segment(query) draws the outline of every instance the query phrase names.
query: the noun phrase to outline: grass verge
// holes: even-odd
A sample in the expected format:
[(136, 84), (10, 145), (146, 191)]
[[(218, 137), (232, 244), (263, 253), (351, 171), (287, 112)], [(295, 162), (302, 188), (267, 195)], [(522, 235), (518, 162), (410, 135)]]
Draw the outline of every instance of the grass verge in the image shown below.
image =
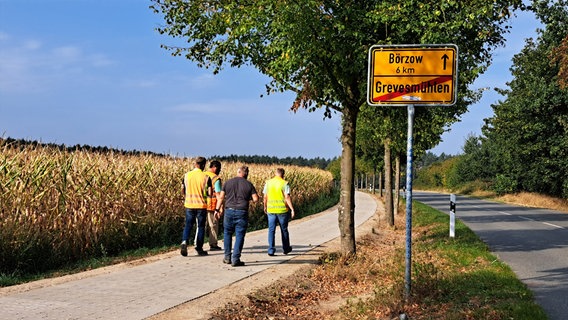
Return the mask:
[(490, 253), (486, 245), (460, 221), (456, 221), (456, 238), (448, 238), (448, 216), (419, 203), (414, 203), (413, 217), (412, 278), (410, 298), (405, 299), (404, 273), (405, 269), (405, 218), (397, 215), (395, 227), (390, 227), (383, 222), (357, 242), (357, 254), (350, 257), (344, 257), (334, 251), (320, 257), (320, 264), (248, 295), (243, 301), (232, 303), (216, 311), (212, 319), (392, 319), (404, 314), (411, 319), (546, 319), (545, 311), (533, 301), (533, 295), (524, 284), (518, 280), (512, 270)]
[(71, 263), (60, 269), (34, 274), (18, 274), (20, 273), (8, 274), (0, 273), (0, 287), (5, 287), (25, 283), (48, 278), (53, 278), (95, 269), (107, 266), (135, 260), (153, 256), (173, 250), (177, 248), (177, 246), (162, 246), (164, 247), (150, 248), (140, 248), (123, 252), (116, 256), (110, 256), (98, 257)]

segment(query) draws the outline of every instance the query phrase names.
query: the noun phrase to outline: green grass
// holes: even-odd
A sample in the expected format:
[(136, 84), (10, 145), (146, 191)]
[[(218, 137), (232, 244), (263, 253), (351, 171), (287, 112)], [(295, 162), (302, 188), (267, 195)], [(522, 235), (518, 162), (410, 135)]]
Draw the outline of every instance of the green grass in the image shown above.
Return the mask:
[[(426, 232), (413, 242), (413, 255), (418, 257), (413, 263), (413, 274), (414, 286), (413, 298), (417, 303), (428, 301), (432, 308), (444, 309), (444, 319), (462, 319), (467, 316), (473, 319), (547, 319), (546, 313), (534, 301), (532, 293), (516, 276), (510, 267), (498, 260), (478, 237), (460, 221), (456, 221), (455, 238), (449, 238), (449, 216), (418, 202), (413, 202), (413, 228), (425, 227)], [(436, 258), (431, 261), (420, 261), (421, 257), (431, 256), (434, 252)]]
[[(460, 220), (456, 221), (455, 238), (449, 238), (449, 216), (439, 211), (414, 201), (413, 206), (413, 232), (414, 236), (412, 244), (412, 277), (410, 295), (406, 297), (405, 278), (405, 246), (397, 248), (392, 256), (381, 258), (391, 262), (388, 270), (378, 270), (374, 294), (370, 299), (351, 301), (341, 309), (342, 318), (369, 319), (378, 310), (389, 310), (390, 317), (404, 313), (411, 319), (474, 319), (485, 320), (518, 319), (543, 320), (548, 319), (542, 308), (534, 302), (532, 292), (520, 281), (509, 267), (497, 259), (483, 242), (466, 226)], [(368, 271), (373, 266), (363, 265), (358, 267)]]
[(64, 275), (73, 274), (85, 271), (134, 260), (163, 253), (176, 249), (177, 245), (175, 246), (165, 246), (154, 248), (140, 248), (123, 252), (121, 254), (114, 256), (107, 256), (94, 258), (71, 263), (59, 269), (50, 271), (33, 274), (26, 274), (14, 273), (10, 274), (0, 273), (0, 287), (5, 287), (43, 279), (64, 276)]

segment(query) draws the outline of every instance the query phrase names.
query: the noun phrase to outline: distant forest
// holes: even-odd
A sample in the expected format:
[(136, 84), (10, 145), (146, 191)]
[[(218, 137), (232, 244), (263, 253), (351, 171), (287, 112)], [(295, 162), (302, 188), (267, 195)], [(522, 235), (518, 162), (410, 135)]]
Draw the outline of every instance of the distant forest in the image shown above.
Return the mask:
[(240, 162), (254, 164), (271, 164), (294, 165), (301, 166), (314, 167), (322, 169), (326, 169), (330, 163), (333, 159), (326, 159), (318, 157), (312, 159), (308, 159), (301, 157), (292, 157), (280, 158), (273, 156), (261, 155), (263, 156), (255, 155), (251, 156), (247, 155), (237, 155), (221, 156), (217, 155), (210, 158), (211, 159), (215, 159), (220, 161), (235, 162)]
[[(62, 144), (46, 143), (21, 139), (5, 138), (0, 137), (0, 148), (6, 146), (23, 149), (29, 147), (41, 147), (54, 149), (67, 152), (84, 151), (103, 154), (109, 153), (138, 156), (143, 155), (150, 155), (160, 157), (172, 157), (172, 156), (160, 153), (155, 153), (150, 151), (126, 150), (98, 146), (80, 145), (69, 146)], [(333, 159), (316, 158), (312, 159), (308, 159), (301, 157), (292, 157), (280, 158), (272, 156), (246, 155), (235, 155), (223, 156), (217, 155), (209, 158), (208, 160), (216, 160), (230, 162), (240, 162), (254, 164), (273, 164), (292, 165), (314, 167), (322, 169), (326, 169), (329, 164)]]
[(152, 155), (160, 157), (171, 157), (168, 155), (146, 151), (140, 151), (136, 150), (128, 151), (125, 150), (99, 146), (79, 145), (69, 146), (62, 144), (46, 143), (21, 139), (5, 138), (0, 138), (0, 147), (8, 145), (12, 148), (18, 148), (23, 149), (29, 147), (38, 147), (49, 148), (67, 152), (84, 151), (103, 154), (110, 153), (125, 155)]

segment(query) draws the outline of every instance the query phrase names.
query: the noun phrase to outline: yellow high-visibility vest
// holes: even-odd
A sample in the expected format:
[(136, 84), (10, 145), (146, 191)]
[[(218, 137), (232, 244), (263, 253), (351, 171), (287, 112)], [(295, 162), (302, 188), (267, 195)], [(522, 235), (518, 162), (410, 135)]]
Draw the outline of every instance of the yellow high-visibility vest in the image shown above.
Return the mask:
[(185, 208), (192, 209), (207, 209), (207, 182), (210, 177), (201, 170), (197, 168), (185, 174), (184, 178), (185, 194), (185, 200), (184, 204)]
[(267, 213), (276, 214), (282, 214), (288, 212), (288, 208), (285, 201), (285, 196), (284, 192), (287, 181), (278, 176), (271, 179), (266, 182), (266, 196), (268, 197), (267, 204)]
[(212, 194), (207, 197), (207, 210), (210, 211), (214, 211), (216, 208), (217, 203), (217, 199), (215, 195), (215, 185), (216, 181), (220, 179), (220, 177), (214, 173), (210, 171), (206, 171), (205, 173), (211, 178), (212, 188)]

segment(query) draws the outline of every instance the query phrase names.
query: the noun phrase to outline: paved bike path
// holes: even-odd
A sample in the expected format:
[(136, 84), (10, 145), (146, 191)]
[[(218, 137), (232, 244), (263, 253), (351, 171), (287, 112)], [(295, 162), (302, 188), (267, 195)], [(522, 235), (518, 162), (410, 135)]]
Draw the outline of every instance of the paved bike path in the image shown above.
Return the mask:
[[(314, 216), (292, 221), (289, 226), (293, 252), (287, 255), (282, 255), (278, 229), (276, 236), (277, 253), (272, 257), (267, 255), (267, 229), (247, 233), (241, 259), (246, 265), (242, 267), (233, 267), (222, 263), (223, 251), (209, 251), (209, 255), (203, 257), (194, 255), (193, 247), (188, 248), (189, 257), (182, 257), (178, 251), (169, 253), (154, 261), (140, 264), (127, 264), (121, 268), (111, 267), (69, 277), (70, 281), (61, 280), (59, 284), (43, 286), (32, 283), (14, 287), (0, 288), (0, 318), (5, 319), (143, 319), (200, 297), (303, 254), (339, 236), (337, 208), (332, 208)], [(366, 193), (355, 192), (355, 226), (360, 225), (375, 214), (377, 204), (373, 197)]]

